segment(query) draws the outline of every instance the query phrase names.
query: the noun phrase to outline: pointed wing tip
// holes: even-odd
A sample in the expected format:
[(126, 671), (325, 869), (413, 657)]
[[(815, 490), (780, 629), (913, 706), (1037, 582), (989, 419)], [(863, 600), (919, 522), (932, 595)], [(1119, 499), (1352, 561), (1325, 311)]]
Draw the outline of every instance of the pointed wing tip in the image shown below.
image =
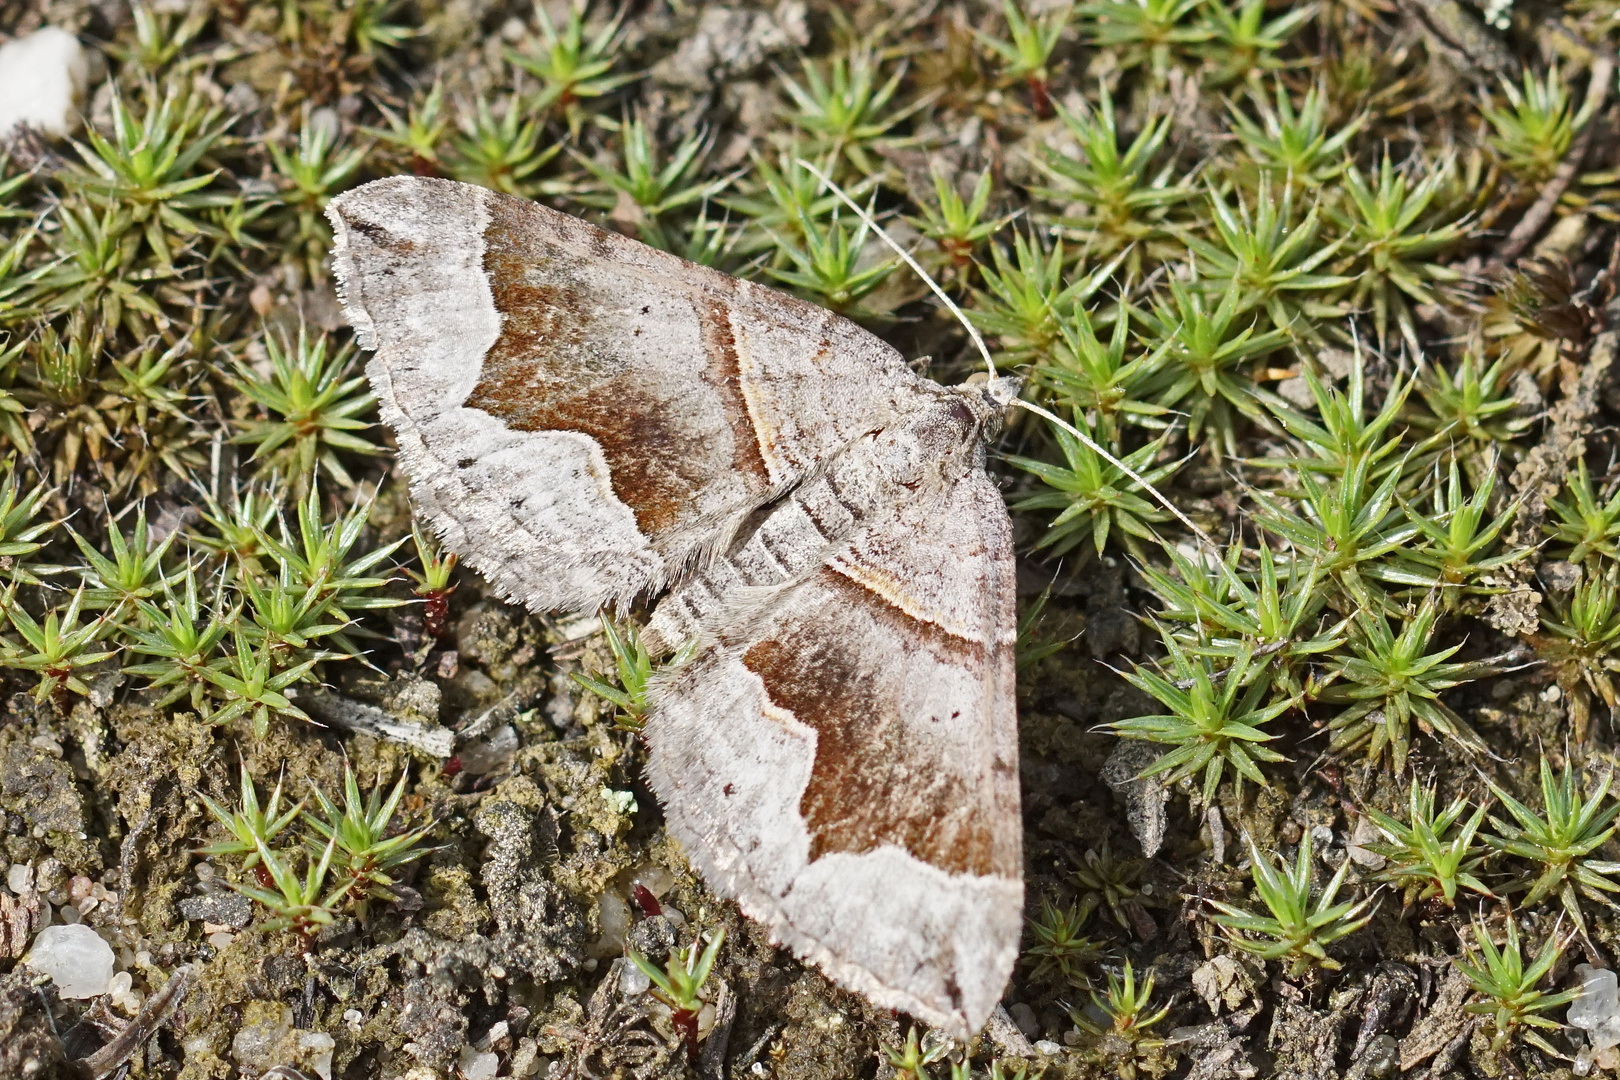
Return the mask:
[(363, 350), (374, 352), (377, 348), (377, 337), (374, 322), (362, 303), (349, 235), (349, 225), (335, 199), (327, 208), (326, 215), (332, 226), (334, 239), (331, 258), (337, 296), (344, 318), (355, 331), (358, 343)]
[[(437, 178), (399, 175), (373, 181), (334, 196), (324, 212), (333, 230), (332, 266), (341, 308), (364, 350), (375, 351), (379, 348), (378, 318), (387, 321), (387, 315), (370, 309), (379, 297), (367, 295), (366, 273), (377, 265), (381, 257), (410, 260), (419, 243), (437, 238), (423, 233), (422, 220), (453, 206), (475, 206), (487, 193), (482, 188)], [(440, 230), (445, 237), (460, 235), (460, 231)], [(400, 236), (401, 225), (406, 238), (402, 244)]]

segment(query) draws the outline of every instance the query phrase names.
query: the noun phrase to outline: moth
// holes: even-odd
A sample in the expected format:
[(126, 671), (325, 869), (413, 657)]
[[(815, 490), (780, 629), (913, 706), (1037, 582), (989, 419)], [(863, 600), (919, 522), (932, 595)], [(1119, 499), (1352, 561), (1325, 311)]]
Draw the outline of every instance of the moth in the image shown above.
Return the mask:
[(660, 680), (645, 729), (648, 780), (676, 837), (708, 884), (768, 928), (773, 940), (879, 1006), (903, 1011), (962, 1039), (984, 1026), (1017, 959), (1023, 899), (1014, 665), (1014, 557), (1008, 512), (985, 467), (986, 444), (1018, 390), (1015, 378), (946, 387), (914, 374), (898, 351), (849, 321), (788, 295), (708, 269), (528, 201), (444, 180), (395, 176), (333, 199), (334, 266), (346, 315), (371, 358), (367, 371), (419, 508), (449, 547), (500, 591), (538, 611), (592, 612), (661, 595), (643, 637), (660, 654), (696, 643)]

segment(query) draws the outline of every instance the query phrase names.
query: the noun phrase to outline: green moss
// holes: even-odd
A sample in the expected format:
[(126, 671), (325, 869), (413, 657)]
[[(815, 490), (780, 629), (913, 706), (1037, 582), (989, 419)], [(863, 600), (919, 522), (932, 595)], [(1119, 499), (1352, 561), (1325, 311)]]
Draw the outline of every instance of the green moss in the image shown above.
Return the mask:
[[(1269, 9), (1257, 0), (1097, 0), (1083, 4), (795, 5), (578, 5), (519, 11), (478, 3), (301, 0), (108, 13), (55, 0), (0, 7), (0, 34), (67, 24), (105, 55), (77, 142), (0, 154), (0, 838), (5, 859), (120, 895), (83, 916), (112, 937), (141, 990), (185, 960), (207, 960), (176, 1037), (136, 1059), (138, 1076), (227, 1077), (236, 1031), (303, 998), (265, 973), (295, 966), (317, 986), (307, 1023), (335, 1034), (337, 1072), (358, 1078), (453, 1066), (463, 1043), (508, 1016), (502, 1068), (543, 1054), (678, 1075), (682, 1051), (639, 1013), (612, 1032), (610, 966), (573, 957), (600, 898), (650, 862), (671, 873), (666, 900), (689, 920), (678, 947), (724, 928), (713, 976), (747, 990), (730, 1043), (785, 1076), (850, 1076), (906, 1030), (781, 956), (691, 874), (640, 781), (639, 721), (652, 662), (635, 652), (636, 610), (607, 638), (508, 607), (418, 530), (332, 291), (323, 206), (346, 187), (396, 172), (438, 173), (530, 196), (736, 274), (779, 284), (861, 320), (952, 383), (976, 366), (966, 338), (799, 159), (825, 170), (917, 251), (1036, 400), (1092, 435), (1224, 544), (1210, 559), (1135, 479), (1045, 422), (1014, 416), (996, 455), (1035, 604), (1026, 605), (1020, 688), (1030, 894), (1072, 911), (1087, 850), (1134, 851), (1114, 797), (1094, 779), (1120, 732), (1154, 737), (1175, 781), (1148, 913), (1185, 903), (1187, 937), (1123, 916), (1098, 929), (1097, 957), (1128, 960), (1181, 1027), (1214, 1021), (1181, 979), (1222, 942), (1201, 899), (1237, 899), (1242, 835), (1269, 852), (1325, 827), (1336, 859), (1368, 806), (1405, 822), (1414, 772), (1445, 806), (1481, 804), (1489, 782), (1529, 806), (1540, 747), (1590, 793), (1613, 754), (1615, 525), (1617, 404), (1601, 377), (1617, 184), (1616, 105), (1586, 87), (1616, 20), (1612, 2), (1493, 9), (1491, 30), (1467, 3), (1435, 7), (1446, 47), (1363, 4)], [(405, 777), (373, 840), (429, 830), (359, 910), (310, 938), (246, 930), (224, 943), (176, 906), (227, 881), (254, 887), (254, 868), (195, 851), (220, 838), (199, 798), (238, 799), (237, 760), (264, 795), (279, 782), (291, 802)], [(1382, 906), (1367, 931), (1335, 942), (1341, 989), (1371, 978), (1377, 956), (1458, 955), (1471, 936), (1462, 893), (1457, 914)], [(300, 697), (316, 684), (424, 727), (483, 724), (453, 763), (308, 718)], [(1046, 1076), (1120, 1074), (1126, 1058), (1079, 1045), (1053, 983), (1025, 963), (1008, 991), (1057, 1049)], [(1232, 690), (1268, 753), (1235, 754), (1228, 731), (1160, 720), (1127, 673), (1162, 698)], [(1578, 146), (1585, 148), (1537, 257), (1492, 268), (1502, 241)], [(1481, 1039), (1469, 1067), (1541, 1075), (1554, 1067), (1536, 1048)], [(1506, 846), (1470, 871), (1494, 892), (1544, 871)], [(1304, 1002), (1274, 1009), (1281, 1040), (1335, 1016), (1307, 975)], [(0, 1020), (29, 1048), (42, 1036), (24, 998), (0, 987)], [(1532, 888), (1517, 900), (1541, 941), (1568, 899)], [(1597, 942), (1620, 934), (1608, 908), (1578, 905)], [(1356, 862), (1340, 898), (1369, 896), (1377, 871)], [(1130, 1067), (1162, 1073), (1170, 1056), (1143, 1051)], [(1000, 1053), (982, 1040), (972, 1053), (980, 1076)], [(1108, 984), (1095, 957), (1075, 977)]]

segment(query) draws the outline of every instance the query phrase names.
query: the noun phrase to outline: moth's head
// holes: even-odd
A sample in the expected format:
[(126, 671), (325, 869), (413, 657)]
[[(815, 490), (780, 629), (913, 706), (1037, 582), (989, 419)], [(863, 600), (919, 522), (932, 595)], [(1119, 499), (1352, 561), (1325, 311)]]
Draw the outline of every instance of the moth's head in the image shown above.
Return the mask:
[(988, 404), (998, 413), (1004, 413), (1018, 397), (1024, 380), (1019, 376), (997, 376), (986, 380), (981, 387), (982, 394)]
[(956, 388), (968, 401), (969, 405), (978, 417), (982, 432), (988, 436), (999, 432), (1009, 409), (1018, 396), (1024, 380), (1018, 376), (993, 376), (980, 372), (971, 376), (960, 386)]

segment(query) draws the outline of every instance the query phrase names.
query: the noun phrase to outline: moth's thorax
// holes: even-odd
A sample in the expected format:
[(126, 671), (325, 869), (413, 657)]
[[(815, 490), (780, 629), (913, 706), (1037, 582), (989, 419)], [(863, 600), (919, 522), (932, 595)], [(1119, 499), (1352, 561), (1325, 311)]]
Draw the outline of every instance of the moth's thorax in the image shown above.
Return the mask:
[(982, 442), (989, 442), (1001, 431), (1009, 409), (1018, 397), (1024, 380), (1017, 376), (987, 376), (981, 373), (962, 384), (946, 388), (948, 392), (959, 395), (979, 419), (977, 438)]
[(988, 381), (938, 387), (927, 402), (891, 428), (875, 433), (869, 460), (891, 481), (911, 489), (931, 481), (948, 484), (982, 461), (983, 445), (999, 431), (1008, 403), (1016, 396), (1022, 381), (1016, 378), (999, 378)]
[(909, 489), (932, 482), (946, 483), (971, 465), (980, 440), (981, 420), (965, 397), (951, 394), (907, 417), (905, 421), (875, 435), (868, 454), (861, 454), (857, 445), (856, 456), (866, 458), (884, 480)]
[(678, 583), (657, 609), (643, 639), (657, 651), (673, 651), (685, 641), (717, 633), (715, 617), (727, 618), (726, 598), (740, 584), (753, 588), (776, 587), (813, 572), (827, 556), (891, 520), (895, 504), (949, 491), (982, 465), (986, 430), (1000, 418), (1000, 408), (981, 386), (946, 387), (930, 385), (897, 422), (866, 434), (835, 454), (822, 470), (789, 493), (767, 516), (743, 525), (727, 550), (718, 551), (691, 577)]

